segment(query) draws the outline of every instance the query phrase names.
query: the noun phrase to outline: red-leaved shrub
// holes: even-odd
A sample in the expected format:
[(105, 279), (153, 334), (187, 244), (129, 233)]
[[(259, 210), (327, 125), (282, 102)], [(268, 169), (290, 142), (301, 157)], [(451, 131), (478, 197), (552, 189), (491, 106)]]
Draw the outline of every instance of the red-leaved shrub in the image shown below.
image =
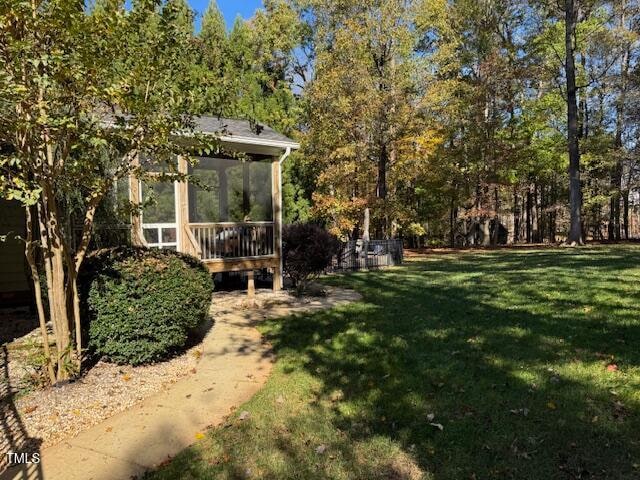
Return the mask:
[(330, 266), (333, 258), (339, 247), (339, 242), (337, 238), (318, 225), (311, 223), (299, 223), (286, 226), (283, 231), (283, 254), (284, 272), (291, 279), (298, 294), (304, 293), (308, 283)]

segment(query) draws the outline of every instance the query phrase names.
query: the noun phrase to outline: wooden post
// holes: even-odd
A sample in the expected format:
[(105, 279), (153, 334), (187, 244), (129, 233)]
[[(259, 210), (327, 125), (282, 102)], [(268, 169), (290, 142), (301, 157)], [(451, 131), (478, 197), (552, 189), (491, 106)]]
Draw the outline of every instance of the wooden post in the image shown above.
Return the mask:
[(273, 211), (274, 233), (274, 252), (276, 259), (273, 274), (273, 288), (274, 292), (280, 291), (283, 287), (282, 268), (282, 200), (281, 189), (280, 164), (277, 158), (272, 161), (272, 199)]
[[(137, 209), (131, 213), (131, 241), (134, 246), (144, 246), (145, 244), (140, 215), (138, 210), (141, 201), (140, 180), (134, 175), (129, 174), (129, 202)], [(140, 163), (137, 155), (132, 162), (133, 167), (138, 167)]]
[[(189, 211), (188, 192), (189, 186), (186, 180), (178, 183), (177, 191), (179, 208), (177, 213), (178, 233), (178, 250), (181, 252), (194, 255), (193, 249), (188, 239), (189, 219)], [(178, 172), (183, 175), (188, 175), (188, 163), (185, 157), (181, 156), (178, 156)]]
[(254, 271), (250, 269), (247, 273), (248, 282), (247, 286), (247, 290), (248, 298), (252, 301), (255, 297), (255, 290)]

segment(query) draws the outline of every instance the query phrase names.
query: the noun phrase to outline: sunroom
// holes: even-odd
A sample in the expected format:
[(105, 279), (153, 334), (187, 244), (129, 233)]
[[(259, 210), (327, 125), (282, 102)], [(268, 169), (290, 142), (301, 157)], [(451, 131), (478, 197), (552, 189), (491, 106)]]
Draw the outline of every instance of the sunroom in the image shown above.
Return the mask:
[(196, 158), (195, 166), (178, 157), (178, 170), (195, 180), (191, 182), (143, 182), (133, 177), (129, 179), (129, 201), (146, 204), (149, 197), (153, 197), (153, 202), (132, 218), (132, 238), (134, 243), (151, 247), (173, 249), (199, 257), (212, 273), (231, 272), (248, 272), (251, 280), (255, 270), (267, 269), (273, 273), (274, 289), (282, 288), (282, 162), (300, 145), (266, 126), (246, 121), (201, 116), (196, 122), (201, 133), (214, 135), (218, 138), (225, 152), (241, 153), (240, 159), (230, 155), (217, 155)]

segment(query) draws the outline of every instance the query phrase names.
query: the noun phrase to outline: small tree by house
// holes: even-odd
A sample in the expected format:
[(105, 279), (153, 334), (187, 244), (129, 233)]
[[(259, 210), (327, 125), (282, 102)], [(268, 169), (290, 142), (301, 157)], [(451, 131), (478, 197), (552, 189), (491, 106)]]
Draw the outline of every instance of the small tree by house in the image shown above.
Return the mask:
[[(190, 130), (192, 122), (188, 115), (189, 93), (184, 73), (191, 46), (189, 37), (182, 34), (176, 19), (180, 13), (171, 1), (164, 4), (151, 0), (135, 1), (130, 11), (118, 0), (98, 0), (88, 12), (83, 2), (72, 0), (16, 0), (0, 4), (0, 130), (0, 196), (24, 204), (27, 219), (26, 256), (32, 273), (37, 308), (51, 383), (64, 380), (79, 370), (83, 353), (78, 277), (91, 240), (96, 209), (118, 179), (144, 175), (136, 160), (141, 156), (168, 165), (168, 176), (174, 174), (170, 163), (176, 153), (184, 153), (175, 140), (174, 132)], [(50, 352), (46, 324), (50, 320), (56, 349)], [(74, 241), (74, 227), (79, 224), (82, 228), (78, 240)], [(41, 269), (47, 282), (40, 283)]]

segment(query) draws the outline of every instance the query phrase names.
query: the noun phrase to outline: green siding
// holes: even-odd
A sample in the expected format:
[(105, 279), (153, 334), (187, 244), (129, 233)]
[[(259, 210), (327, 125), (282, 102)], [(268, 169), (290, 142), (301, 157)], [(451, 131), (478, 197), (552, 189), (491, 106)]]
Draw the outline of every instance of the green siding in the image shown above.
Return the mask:
[[(4, 242), (0, 242), (0, 293), (17, 292), (29, 291), (29, 286), (26, 274), (25, 267), (24, 248), (23, 243), (14, 238), (9, 238)], [(25, 223), (24, 212), (20, 204), (16, 202), (11, 202), (0, 199), (0, 235), (5, 235), (11, 232), (23, 236), (25, 228)]]

